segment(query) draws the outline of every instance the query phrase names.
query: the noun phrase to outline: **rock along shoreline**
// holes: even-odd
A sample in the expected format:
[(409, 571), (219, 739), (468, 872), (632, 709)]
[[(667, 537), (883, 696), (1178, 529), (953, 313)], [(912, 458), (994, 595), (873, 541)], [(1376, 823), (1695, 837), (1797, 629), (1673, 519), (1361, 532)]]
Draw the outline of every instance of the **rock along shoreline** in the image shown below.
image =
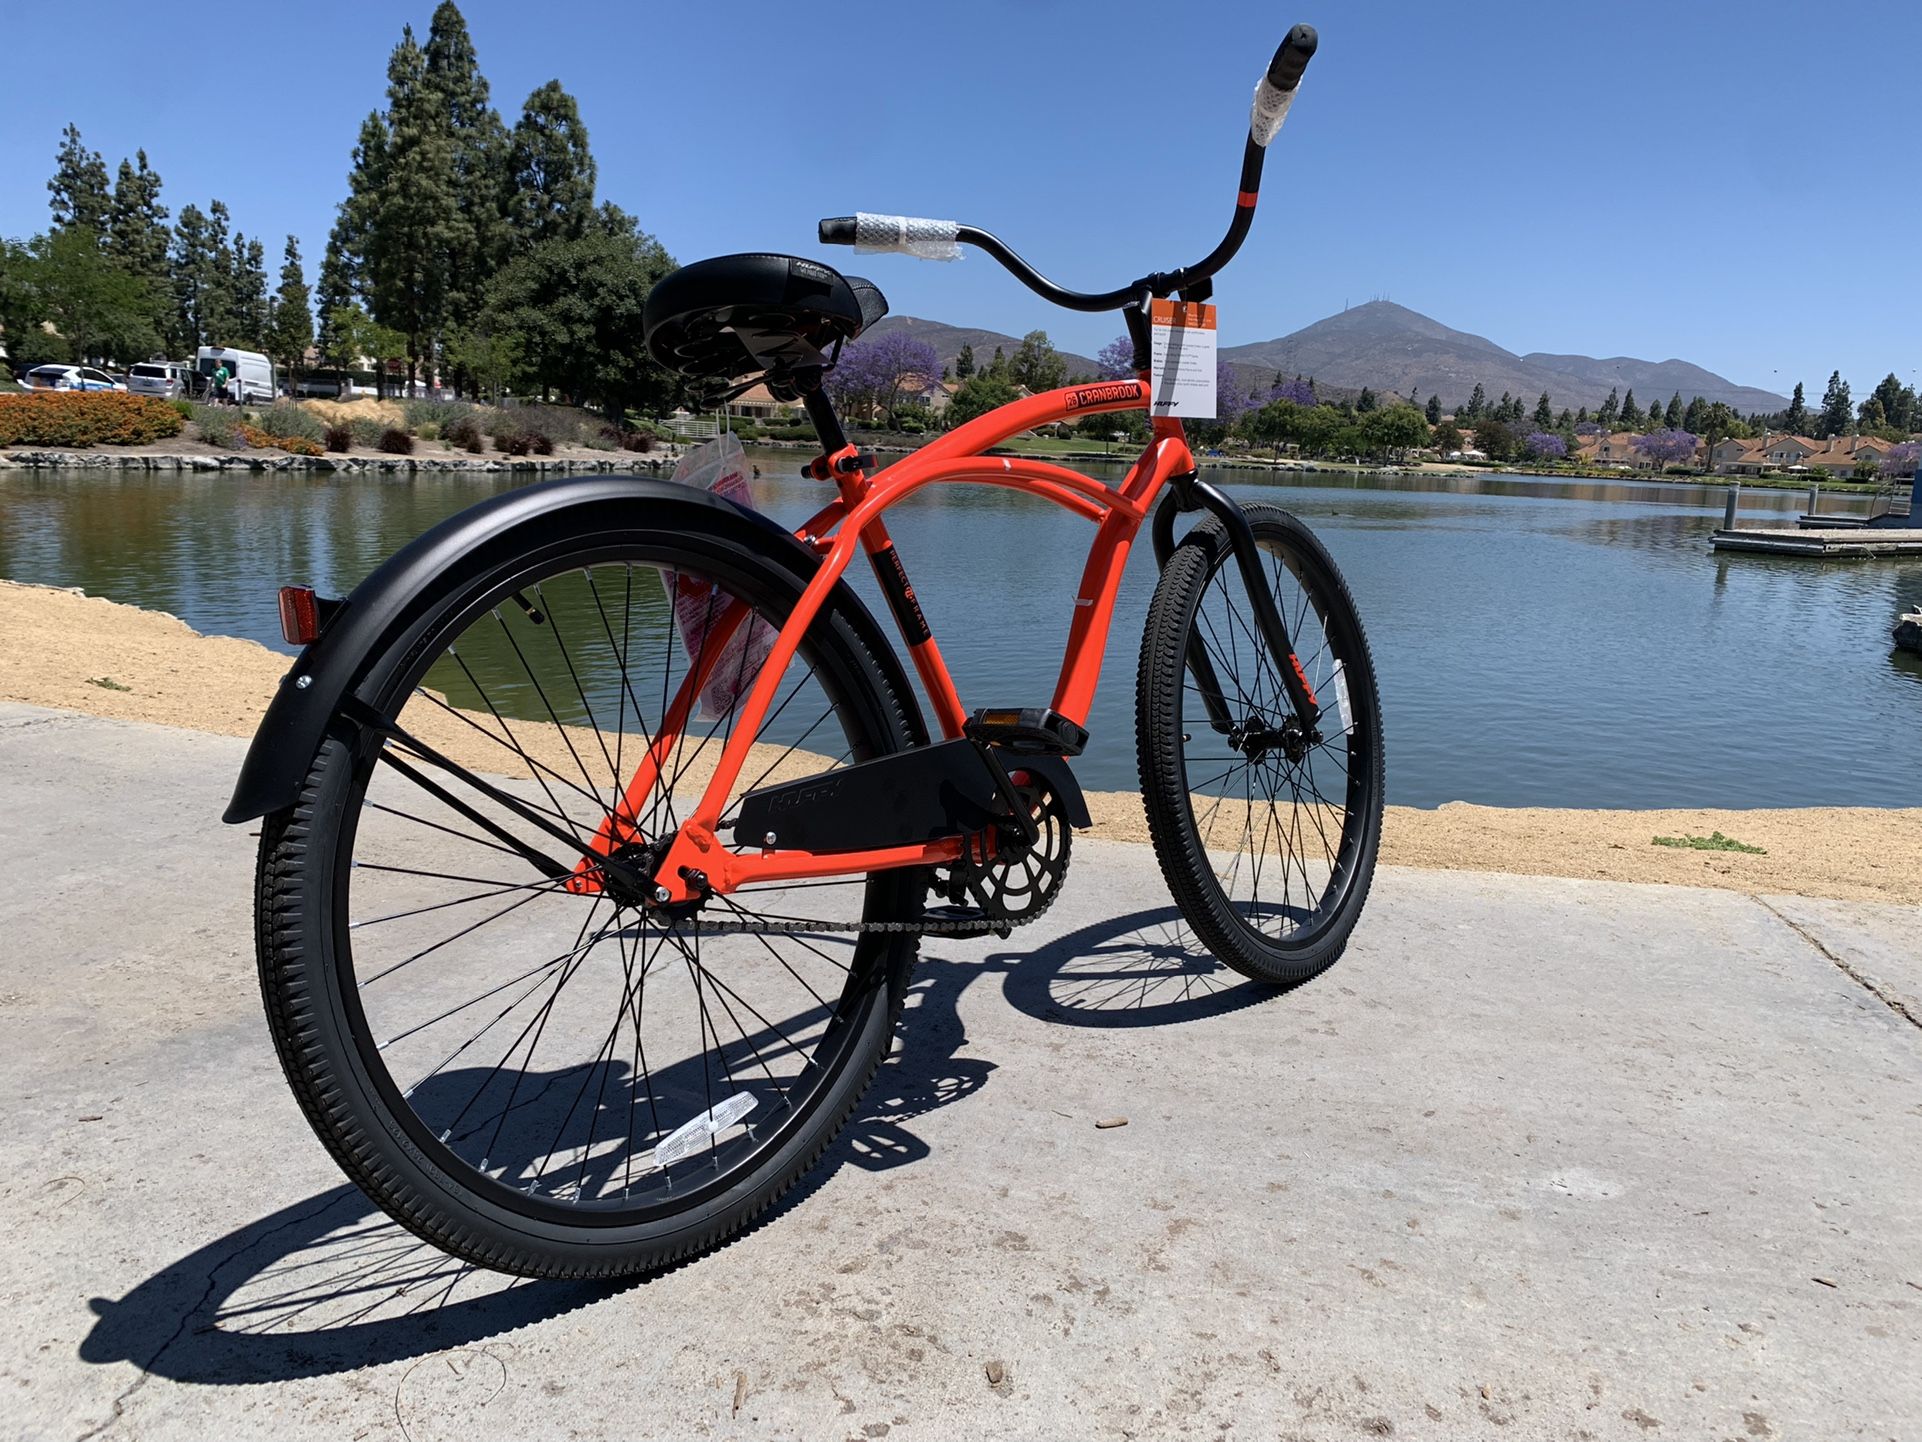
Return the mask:
[(70, 469), (176, 473), (200, 472), (388, 474), (445, 473), (606, 474), (660, 471), (678, 458), (670, 454), (622, 453), (619, 458), (488, 458), (324, 455), (317, 457), (266, 453), (190, 454), (121, 454), (100, 452), (47, 450), (0, 453), (0, 469)]

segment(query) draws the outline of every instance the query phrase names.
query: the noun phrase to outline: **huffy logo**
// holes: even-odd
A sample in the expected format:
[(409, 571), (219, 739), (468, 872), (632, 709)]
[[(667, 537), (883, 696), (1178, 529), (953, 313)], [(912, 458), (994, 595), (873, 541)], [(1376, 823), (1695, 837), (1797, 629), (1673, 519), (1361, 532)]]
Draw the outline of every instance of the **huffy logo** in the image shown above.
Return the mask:
[(833, 778), (793, 789), (779, 794), (771, 799), (770, 814), (779, 814), (799, 806), (821, 804), (831, 801), (841, 787), (841, 778)]
[(1086, 387), (1071, 392), (1067, 398), (1066, 408), (1071, 411), (1082, 408), (1128, 401), (1139, 401), (1142, 397), (1142, 387), (1140, 381), (1127, 381)]

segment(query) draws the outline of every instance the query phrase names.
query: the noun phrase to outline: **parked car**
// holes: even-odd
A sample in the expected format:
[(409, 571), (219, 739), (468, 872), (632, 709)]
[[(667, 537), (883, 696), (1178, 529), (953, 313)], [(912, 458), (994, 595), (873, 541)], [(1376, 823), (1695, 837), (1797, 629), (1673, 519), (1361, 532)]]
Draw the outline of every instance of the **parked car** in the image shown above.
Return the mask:
[(225, 398), (239, 404), (272, 403), (279, 393), (273, 363), (264, 354), (222, 347), (202, 346), (196, 353), (195, 370), (204, 382), (210, 382), (222, 365), (229, 371)]
[(47, 364), (29, 370), (21, 378), (21, 383), (29, 389), (44, 390), (87, 391), (125, 390), (126, 386), (104, 371), (91, 367), (71, 364)]
[(125, 389), (132, 393), (169, 399), (190, 395), (192, 390), (192, 369), (183, 363), (156, 360), (132, 365), (129, 370)]
[(359, 393), (350, 378), (339, 378), (329, 375), (308, 375), (302, 377), (292, 388), (292, 395), (303, 398), (350, 399)]

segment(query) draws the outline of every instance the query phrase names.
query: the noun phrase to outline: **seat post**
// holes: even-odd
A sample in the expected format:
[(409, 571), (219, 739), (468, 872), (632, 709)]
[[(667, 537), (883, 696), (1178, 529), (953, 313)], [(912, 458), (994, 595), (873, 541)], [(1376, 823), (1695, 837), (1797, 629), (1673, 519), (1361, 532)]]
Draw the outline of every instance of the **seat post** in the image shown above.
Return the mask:
[(815, 429), (824, 454), (831, 457), (849, 444), (844, 429), (822, 382), (824, 372), (813, 368), (811, 372), (796, 375), (804, 408)]

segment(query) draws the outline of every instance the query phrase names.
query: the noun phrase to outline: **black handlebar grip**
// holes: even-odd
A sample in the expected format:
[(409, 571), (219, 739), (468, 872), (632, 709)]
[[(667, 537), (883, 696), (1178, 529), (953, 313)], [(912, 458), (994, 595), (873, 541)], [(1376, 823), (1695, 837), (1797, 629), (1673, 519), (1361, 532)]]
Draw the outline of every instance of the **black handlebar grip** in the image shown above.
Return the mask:
[(828, 245), (854, 245), (856, 238), (856, 218), (851, 216), (821, 219), (819, 223), (819, 242)]
[(1291, 91), (1296, 88), (1308, 63), (1315, 53), (1318, 45), (1318, 36), (1314, 27), (1306, 24), (1297, 24), (1289, 32), (1277, 50), (1267, 72), (1267, 81), (1281, 91)]

